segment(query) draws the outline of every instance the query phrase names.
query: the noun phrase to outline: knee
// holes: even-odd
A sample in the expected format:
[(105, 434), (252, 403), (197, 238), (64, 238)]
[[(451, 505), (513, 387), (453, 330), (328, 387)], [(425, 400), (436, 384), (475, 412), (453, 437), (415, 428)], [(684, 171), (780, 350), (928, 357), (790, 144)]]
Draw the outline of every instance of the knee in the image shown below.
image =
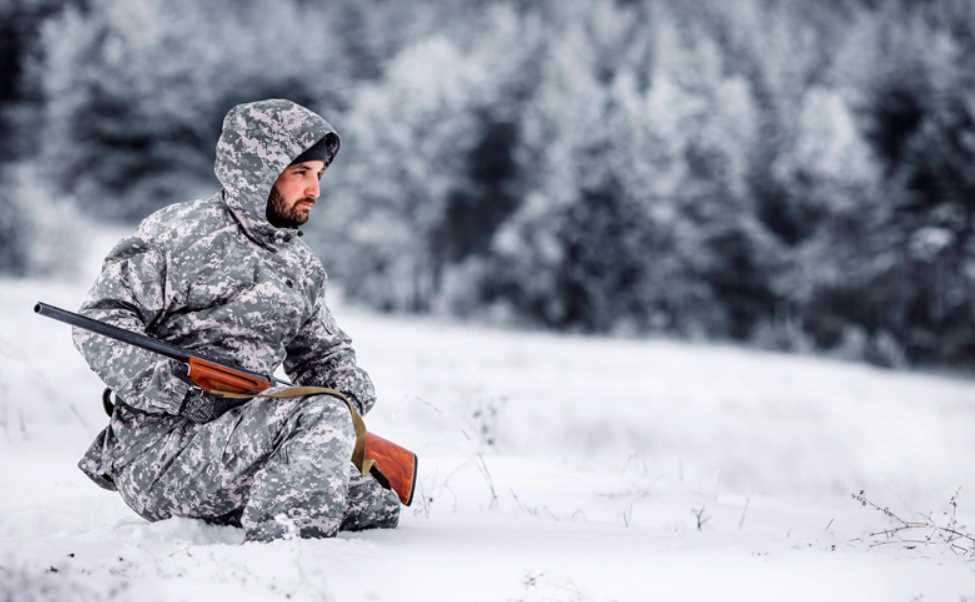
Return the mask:
[(337, 420), (346, 419), (351, 423), (349, 412), (344, 402), (338, 398), (325, 394), (275, 399), (269, 400), (274, 404), (276, 412), (290, 418), (303, 417), (306, 422), (314, 419), (329, 420)]
[(326, 429), (337, 433), (351, 440), (355, 439), (355, 431), (349, 409), (342, 400), (328, 395), (322, 394), (293, 399), (291, 411), (295, 425), (302, 428)]
[(345, 403), (341, 399), (325, 394), (319, 394), (299, 398), (298, 403), (297, 411), (303, 415), (325, 419), (340, 419), (351, 424), (351, 416), (348, 408)]

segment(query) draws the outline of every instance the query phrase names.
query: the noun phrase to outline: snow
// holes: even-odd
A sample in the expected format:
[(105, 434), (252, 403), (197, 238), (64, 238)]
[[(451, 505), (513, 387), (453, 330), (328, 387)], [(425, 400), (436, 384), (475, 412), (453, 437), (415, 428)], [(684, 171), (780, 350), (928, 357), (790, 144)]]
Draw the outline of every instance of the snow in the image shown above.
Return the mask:
[(382, 398), (367, 422), (371, 430), (414, 449), (421, 459), (417, 498), (396, 530), (344, 533), (334, 540), (241, 544), (241, 531), (182, 519), (146, 524), (116, 497), (88, 482), (74, 464), (103, 423), (98, 384), (71, 345), (68, 327), (30, 313), (37, 299), (72, 309), (78, 306), (105, 252), (121, 232), (93, 234), (91, 256), (77, 277), (66, 281), (0, 280), (0, 600), (452, 600), (593, 601), (737, 599), (760, 600), (954, 600), (975, 598), (975, 563), (934, 544), (910, 550), (901, 545), (872, 546), (867, 534), (887, 526), (884, 517), (851, 501), (850, 494), (863, 488), (871, 499), (909, 517), (940, 512), (957, 487), (962, 523), (974, 524), (975, 476), (969, 462), (975, 441), (975, 390), (969, 381), (930, 375), (899, 373), (825, 360), (663, 340), (627, 340), (496, 330), (453, 322), (374, 315), (332, 300), (339, 322), (355, 339), (361, 364), (373, 375)]

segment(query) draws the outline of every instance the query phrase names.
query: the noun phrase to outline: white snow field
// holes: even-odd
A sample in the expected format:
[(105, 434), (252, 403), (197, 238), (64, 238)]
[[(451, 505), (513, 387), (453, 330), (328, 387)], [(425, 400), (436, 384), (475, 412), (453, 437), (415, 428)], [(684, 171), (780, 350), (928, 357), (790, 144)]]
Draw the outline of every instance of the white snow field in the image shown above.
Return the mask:
[(975, 388), (969, 381), (875, 370), (865, 366), (751, 351), (727, 346), (580, 337), (489, 329), (427, 319), (395, 318), (363, 312), (331, 300), (340, 323), (351, 334), (381, 396), (367, 423), (371, 430), (414, 449), (421, 459), (417, 499), (396, 530), (343, 533), (335, 539), (242, 545), (242, 531), (181, 519), (146, 524), (116, 497), (89, 482), (74, 465), (105, 421), (99, 402), (100, 384), (71, 345), (68, 326), (32, 314), (37, 299), (76, 310), (116, 232), (93, 236), (92, 256), (69, 282), (0, 280), (0, 601), (66, 600), (609, 601), (664, 600), (975, 600), (975, 561), (938, 542), (922, 543), (929, 531), (904, 534), (917, 544), (868, 536), (893, 524), (878, 511), (855, 503), (850, 494), (859, 491), (907, 519), (946, 521), (947, 501), (958, 488), (958, 523), (975, 527)]

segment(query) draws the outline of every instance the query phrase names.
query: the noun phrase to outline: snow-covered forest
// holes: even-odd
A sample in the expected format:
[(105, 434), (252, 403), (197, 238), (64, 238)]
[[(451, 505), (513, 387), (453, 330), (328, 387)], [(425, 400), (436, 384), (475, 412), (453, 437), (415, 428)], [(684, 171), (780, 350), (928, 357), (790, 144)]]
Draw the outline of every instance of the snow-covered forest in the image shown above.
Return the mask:
[(975, 5), (965, 0), (897, 0), (630, 2), (303, 2), (152, 0), (19, 1), (1, 2), (5, 67), (2, 106), (4, 178), (1, 267), (15, 273), (58, 265), (50, 250), (38, 251), (35, 237), (64, 239), (47, 214), (58, 201), (92, 219), (137, 220), (155, 208), (213, 190), (212, 157), (221, 117), (237, 101), (284, 95), (319, 111), (336, 124), (344, 138), (342, 157), (324, 182), (329, 215), (314, 222), (318, 251), (349, 297), (379, 309), (445, 313), (490, 323), (541, 326), (566, 331), (742, 341), (766, 348), (818, 352), (890, 366), (965, 364), (975, 357), (973, 203), (975, 196)]

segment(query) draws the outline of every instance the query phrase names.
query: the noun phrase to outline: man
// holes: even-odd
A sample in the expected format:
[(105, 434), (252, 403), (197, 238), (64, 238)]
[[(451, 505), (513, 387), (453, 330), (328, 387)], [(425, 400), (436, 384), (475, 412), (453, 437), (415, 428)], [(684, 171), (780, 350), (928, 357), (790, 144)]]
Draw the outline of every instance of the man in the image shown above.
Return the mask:
[[(281, 364), (295, 384), (332, 387), (344, 393), (363, 415), (375, 404), (374, 388), (367, 374), (357, 366), (349, 338), (337, 326), (324, 300), (327, 277), (319, 260), (299, 238), (319, 195), (319, 179), (337, 154), (340, 142), (335, 130), (320, 116), (288, 100), (272, 99), (236, 106), (227, 113), (216, 151), (215, 172), (223, 190), (203, 199), (171, 205), (145, 218), (134, 236), (124, 239), (111, 251), (80, 313), (135, 332), (143, 332), (207, 356), (223, 359), (254, 371), (271, 373)], [(92, 368), (117, 394), (109, 427), (101, 433), (79, 466), (101, 486), (118, 491), (129, 506), (149, 521), (181, 516), (242, 525), (247, 540), (265, 541), (285, 537), (330, 537), (340, 530), (397, 526), (399, 509), (397, 496), (354, 469), (350, 460), (355, 439), (349, 408), (339, 398), (323, 395), (283, 400), (259, 396), (244, 402), (222, 398), (193, 387), (178, 362), (75, 328), (73, 340)]]

